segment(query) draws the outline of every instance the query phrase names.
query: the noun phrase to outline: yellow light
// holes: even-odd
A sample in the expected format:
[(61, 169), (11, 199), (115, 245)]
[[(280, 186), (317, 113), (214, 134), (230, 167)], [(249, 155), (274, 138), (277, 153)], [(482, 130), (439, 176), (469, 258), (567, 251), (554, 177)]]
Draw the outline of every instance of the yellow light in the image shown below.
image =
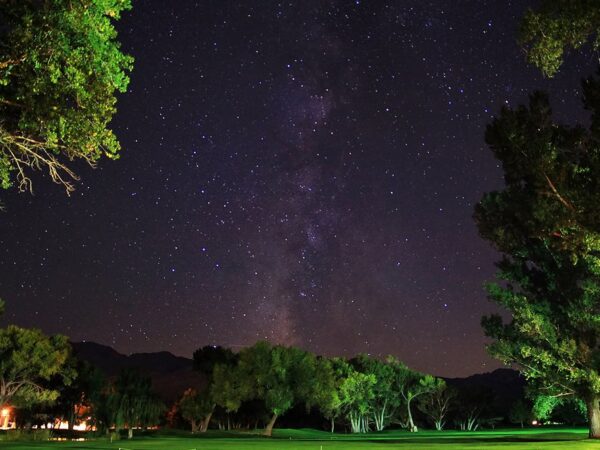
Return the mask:
[(2, 408), (0, 414), (2, 417), (6, 417), (10, 415), (10, 408)]

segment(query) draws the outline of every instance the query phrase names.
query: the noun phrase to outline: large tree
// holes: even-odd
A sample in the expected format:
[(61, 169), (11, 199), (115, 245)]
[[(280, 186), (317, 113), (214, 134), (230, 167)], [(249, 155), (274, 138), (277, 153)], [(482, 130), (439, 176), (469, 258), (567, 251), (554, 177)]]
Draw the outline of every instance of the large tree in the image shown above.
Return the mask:
[(297, 404), (304, 403), (307, 407), (318, 404), (322, 390), (319, 374), (319, 363), (315, 355), (294, 347), (272, 346), (266, 342), (259, 342), (253, 346), (245, 349), (239, 353), (238, 376), (245, 380), (245, 387), (244, 400), (259, 399), (263, 400), (271, 415), (264, 432), (265, 436), (271, 436), (276, 419)]
[(34, 169), (46, 170), (53, 181), (62, 185), (69, 194), (73, 189), (73, 181), (78, 178), (69, 162), (79, 158), (93, 166), (101, 156), (117, 158), (120, 145), (108, 124), (116, 110), (116, 92), (125, 92), (129, 80), (127, 75), (132, 67), (132, 58), (121, 52), (114, 26), (122, 11), (130, 8), (130, 0), (5, 0), (0, 3), (0, 129), (0, 187), (9, 188), (15, 180), (19, 190), (32, 190), (32, 184), (29, 172)]
[(377, 383), (377, 379), (374, 374), (368, 374), (360, 372), (351, 367), (340, 385), (340, 398), (346, 416), (350, 423), (352, 433), (365, 433), (369, 431), (369, 417), (372, 412), (371, 406), (375, 395), (374, 390)]
[(57, 335), (49, 337), (36, 329), (26, 329), (11, 325), (6, 328), (0, 329), (0, 405), (12, 404), (17, 405), (30, 405), (38, 403), (55, 401), (59, 394), (59, 390), (46, 387), (48, 381), (54, 377), (58, 377), (65, 384), (69, 384), (74, 375), (72, 368), (66, 365), (71, 349), (66, 336)]
[(199, 430), (202, 432), (206, 432), (210, 418), (214, 409), (214, 403), (207, 389), (201, 392), (191, 388), (185, 391), (181, 399), (179, 400), (178, 405), (181, 416), (191, 424), (191, 432), (195, 433)]
[(544, 94), (536, 93), (531, 96), (529, 106), (515, 109), (504, 108), (498, 117), (488, 126), (485, 139), (504, 169), (505, 188), (485, 195), (476, 208), (475, 217), (481, 236), (490, 241), (504, 256), (498, 264), (498, 282), (487, 285), (490, 298), (512, 312), (512, 320), (506, 324), (499, 315), (486, 316), (482, 322), (487, 335), (496, 340), (489, 347), (491, 353), (506, 362), (518, 364), (526, 377), (549, 396), (577, 396), (586, 402), (590, 427), (590, 437), (600, 438), (600, 207), (600, 82), (596, 79), (588, 79), (583, 86), (585, 104), (591, 113), (591, 125), (589, 131), (579, 126), (565, 126), (553, 122), (548, 99)]
[(376, 383), (373, 387), (373, 397), (370, 402), (370, 413), (373, 419), (376, 431), (382, 431), (389, 423), (396, 409), (401, 403), (400, 393), (393, 388), (394, 376), (394, 370), (391, 365), (383, 361), (367, 356), (369, 355), (361, 354), (351, 360), (351, 364), (360, 372), (368, 375), (371, 374), (375, 377)]
[(444, 381), (431, 375), (418, 372), (411, 369), (394, 357), (390, 356), (387, 361), (393, 372), (392, 389), (399, 393), (406, 409), (406, 425), (410, 432), (417, 432), (418, 428), (414, 421), (413, 412), (413, 402), (439, 390), (445, 385)]

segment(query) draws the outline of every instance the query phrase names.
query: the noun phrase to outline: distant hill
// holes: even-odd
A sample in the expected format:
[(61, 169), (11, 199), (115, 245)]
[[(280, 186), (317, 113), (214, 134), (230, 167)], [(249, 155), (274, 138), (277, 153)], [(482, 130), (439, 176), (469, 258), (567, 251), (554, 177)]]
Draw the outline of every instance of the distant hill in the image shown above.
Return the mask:
[(96, 367), (108, 377), (116, 377), (121, 370), (125, 368), (136, 369), (151, 377), (154, 390), (168, 405), (180, 397), (184, 390), (191, 387), (200, 388), (206, 383), (202, 376), (193, 370), (193, 359), (176, 356), (166, 351), (150, 353), (135, 353), (128, 356), (119, 353), (110, 347), (92, 342), (72, 343), (74, 354), (79, 358), (88, 362)]
[(486, 390), (492, 394), (492, 402), (495, 410), (502, 412), (506, 417), (515, 401), (523, 398), (526, 381), (522, 375), (516, 370), (504, 368), (500, 368), (488, 373), (478, 374), (463, 378), (452, 378), (446, 379), (447, 384), (461, 390)]

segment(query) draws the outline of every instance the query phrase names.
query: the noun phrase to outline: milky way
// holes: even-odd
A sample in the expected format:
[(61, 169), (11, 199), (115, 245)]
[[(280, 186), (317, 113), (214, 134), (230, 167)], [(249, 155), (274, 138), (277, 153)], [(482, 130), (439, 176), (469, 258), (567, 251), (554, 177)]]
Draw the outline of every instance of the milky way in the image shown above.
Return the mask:
[(581, 118), (579, 79), (595, 70), (590, 54), (569, 58), (565, 71), (546, 81), (527, 64), (515, 40), (518, 21), (530, 1), (351, 1), (255, 2), (138, 0), (118, 25), (123, 48), (137, 59), (129, 91), (119, 98), (119, 112), (112, 124), (124, 147), (119, 161), (103, 161), (97, 170), (77, 165), (82, 180), (71, 199), (44, 177), (35, 178), (35, 197), (8, 191), (0, 194), (7, 211), (0, 216), (0, 294), (9, 304), (3, 320), (67, 334), (74, 340), (95, 340), (125, 352), (167, 350), (187, 356), (200, 345), (217, 344), (238, 348), (262, 339), (303, 347), (326, 355), (393, 354), (418, 369), (449, 376), (485, 371), (498, 365), (485, 355), (480, 316), (496, 310), (486, 299), (482, 284), (492, 278), (497, 254), (478, 237), (472, 218), (473, 208), (484, 192), (503, 186), (501, 172), (483, 141), (484, 128), (501, 106), (522, 104), (534, 87), (549, 90), (560, 118)]

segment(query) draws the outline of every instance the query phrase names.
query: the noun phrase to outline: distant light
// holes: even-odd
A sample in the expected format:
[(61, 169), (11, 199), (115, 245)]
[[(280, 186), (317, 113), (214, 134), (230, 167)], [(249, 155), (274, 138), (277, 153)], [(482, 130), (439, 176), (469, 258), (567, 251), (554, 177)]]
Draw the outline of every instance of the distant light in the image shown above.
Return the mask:
[(2, 417), (6, 417), (10, 415), (10, 408), (2, 408), (1, 413), (0, 411), (0, 416)]
[(536, 420), (534, 420), (530, 423), (534, 426), (540, 425), (538, 424), (540, 423)]

